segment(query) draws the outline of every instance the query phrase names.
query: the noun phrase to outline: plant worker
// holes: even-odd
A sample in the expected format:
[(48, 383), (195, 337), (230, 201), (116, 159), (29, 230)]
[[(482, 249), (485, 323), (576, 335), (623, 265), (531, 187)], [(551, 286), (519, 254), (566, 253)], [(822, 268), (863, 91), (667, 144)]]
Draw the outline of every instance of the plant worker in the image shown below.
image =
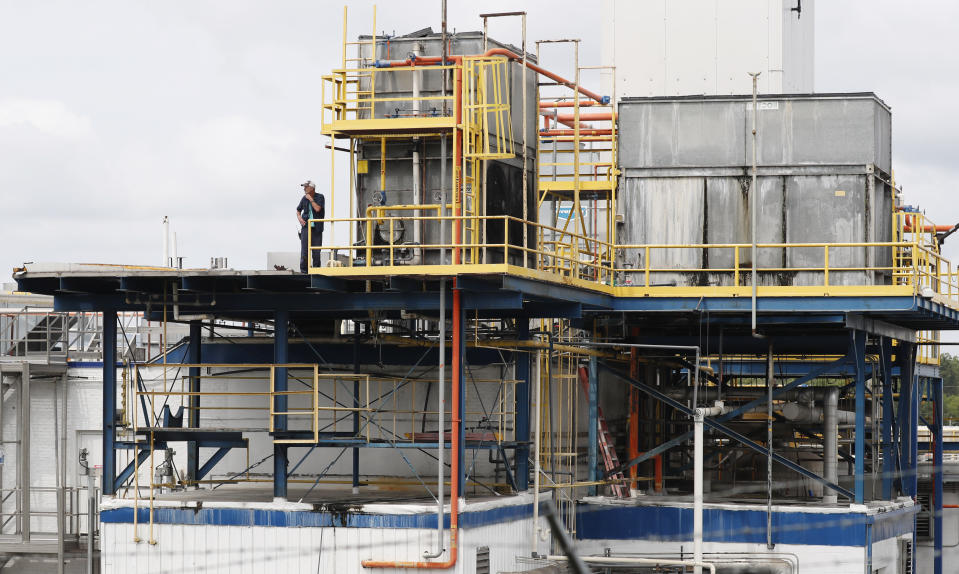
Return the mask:
[[(325, 224), (321, 221), (309, 222), (313, 219), (323, 219), (325, 215), (325, 199), (323, 195), (316, 193), (315, 186), (312, 181), (308, 180), (300, 186), (304, 188), (304, 194), (299, 201), (296, 214), (300, 227), (301, 250), (300, 257), (300, 270), (303, 274), (308, 272), (308, 253), (312, 251), (312, 267), (321, 267), (320, 250), (309, 248), (322, 246), (322, 236)], [(312, 231), (307, 227), (308, 223), (312, 226)]]

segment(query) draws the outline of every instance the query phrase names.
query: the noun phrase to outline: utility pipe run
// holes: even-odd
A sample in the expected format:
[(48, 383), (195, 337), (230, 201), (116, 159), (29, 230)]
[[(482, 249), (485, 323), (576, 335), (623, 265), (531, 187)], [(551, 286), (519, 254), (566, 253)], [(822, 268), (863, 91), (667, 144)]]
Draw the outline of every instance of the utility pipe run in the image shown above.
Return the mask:
[[(419, 148), (420, 144), (420, 138), (414, 138), (412, 156), (412, 179), (413, 205), (419, 205), (424, 203), (421, 187), (421, 165)], [(413, 113), (414, 117), (420, 117), (421, 112), (420, 91), (422, 73), (418, 71), (412, 72)], [(422, 248), (418, 246), (422, 245), (422, 219), (418, 218), (414, 220), (413, 241), (417, 246), (416, 251), (418, 255), (414, 260), (414, 264), (422, 263)], [(421, 44), (416, 43), (411, 55), (416, 58), (422, 51)]]
[[(933, 225), (930, 224), (922, 226), (921, 232), (931, 233), (948, 232), (953, 230), (955, 226), (951, 225)], [(911, 215), (906, 215), (904, 230), (906, 232), (913, 232), (914, 227), (914, 217)]]
[[(711, 574), (715, 574), (716, 570), (715, 563), (698, 561), (652, 558), (624, 557), (606, 557), (587, 556), (579, 558), (584, 562), (589, 563), (615, 565), (651, 565), (655, 566), (659, 565), (691, 566), (698, 568), (700, 573), (703, 567), (708, 568)], [(550, 555), (545, 558), (550, 561), (569, 561), (568, 557), (564, 555)]]
[[(609, 96), (601, 96), (581, 86), (577, 88), (576, 84), (532, 63), (526, 61), (527, 68), (553, 80), (558, 84), (569, 88), (601, 104), (609, 104)], [(423, 57), (421, 58), (392, 61), (376, 61), (374, 66), (378, 68), (393, 67), (401, 67), (423, 65), (432, 65), (441, 64), (441, 57)], [(522, 62), (523, 58), (511, 51), (503, 48), (493, 48), (484, 53), (479, 57), (504, 56), (512, 60)], [(462, 61), (463, 56), (449, 56), (446, 61), (458, 63)]]
[(753, 96), (752, 101), (752, 169), (750, 191), (749, 195), (751, 222), (751, 281), (752, 285), (751, 302), (751, 329), (754, 337), (758, 335), (757, 330), (757, 200), (757, 139), (756, 120), (758, 107), (757, 102), (757, 80), (760, 72), (748, 74), (752, 77)]
[(440, 282), (439, 316), (438, 375), (438, 394), (437, 403), (438, 419), (437, 478), (437, 528), (436, 547), (435, 551), (426, 550), (423, 554), (424, 558), (429, 559), (437, 558), (443, 554), (444, 526), (445, 446), (445, 411), (446, 327), (445, 295), (446, 279), (442, 278)]
[[(460, 462), (459, 453), (461, 417), (460, 404), (460, 389), (461, 383), (460, 370), (461, 318), (461, 293), (454, 278), (453, 290), (452, 377), (452, 425), (450, 479), (451, 484), (450, 501), (450, 558), (445, 562), (421, 562), (381, 561), (365, 560), (360, 563), (366, 568), (427, 569), (450, 569), (456, 565), (458, 554), (458, 515)], [(438, 438), (441, 449), (445, 441), (445, 429), (441, 429)]]

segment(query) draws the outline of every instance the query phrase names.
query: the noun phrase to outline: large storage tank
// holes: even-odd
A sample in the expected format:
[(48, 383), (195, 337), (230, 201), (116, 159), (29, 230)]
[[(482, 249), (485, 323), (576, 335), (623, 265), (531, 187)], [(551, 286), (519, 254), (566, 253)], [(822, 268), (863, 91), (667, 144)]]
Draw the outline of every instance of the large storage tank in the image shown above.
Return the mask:
[[(891, 171), (890, 109), (872, 93), (760, 96), (758, 106), (757, 238), (759, 243), (839, 243), (891, 241), (893, 198), (888, 175)], [(623, 170), (618, 205), (624, 221), (619, 242), (631, 244), (748, 244), (751, 240), (750, 196), (752, 151), (752, 96), (694, 96), (671, 98), (629, 98), (620, 102), (620, 163)], [(734, 250), (728, 248), (652, 249), (649, 264), (656, 269), (703, 270), (699, 272), (653, 272), (651, 285), (734, 285)], [(824, 258), (823, 247), (762, 248), (757, 255), (761, 285), (823, 285), (823, 274)], [(830, 285), (884, 284), (890, 281), (890, 271), (874, 268), (891, 266), (891, 248), (862, 247), (829, 248), (829, 268), (870, 268), (874, 269), (830, 272)], [(622, 249), (622, 265), (642, 270), (645, 264), (643, 249)], [(750, 249), (740, 249), (740, 285), (749, 285)], [(643, 276), (633, 273), (632, 284), (643, 284)]]
[[(358, 148), (358, 159), (365, 160), (365, 173), (357, 173), (355, 192), (356, 217), (365, 217), (367, 206), (375, 205), (442, 204), (444, 188), (450, 202), (452, 175), (452, 140), (447, 135), (446, 180), (441, 180), (441, 144), (437, 134), (424, 134), (421, 138), (408, 137), (386, 139), (385, 193), (381, 192), (381, 142), (377, 139), (367, 140)], [(522, 65), (510, 61), (503, 97), (510, 102), (511, 131), (514, 157), (489, 161), (485, 173), (475, 175), (482, 185), (478, 191), (478, 205), (467, 204), (467, 210), (477, 215), (523, 217), (522, 165), (523, 147)], [(386, 101), (376, 104), (375, 118), (428, 117), (452, 115), (452, 100), (442, 101), (442, 72), (422, 66), (418, 71), (377, 72), (375, 79), (375, 95), (376, 99), (405, 98), (414, 96), (414, 74), (420, 98), (438, 97), (421, 101), (418, 106), (409, 101)], [(373, 61), (403, 60), (414, 54), (418, 57), (442, 56), (442, 36), (427, 29), (409, 35), (377, 40), (376, 57), (370, 58), (370, 37), (361, 37), (358, 56), (362, 65), (373, 65)], [(439, 249), (416, 249), (415, 245), (441, 244), (443, 240), (439, 223), (426, 221), (418, 231), (407, 224), (401, 232), (394, 229), (394, 242), (410, 245), (409, 249), (397, 251), (395, 263), (441, 263)], [(526, 71), (527, 97), (526, 103), (528, 160), (527, 193), (527, 220), (536, 221), (536, 147), (537, 77), (534, 72)], [(449, 34), (449, 55), (479, 55), (492, 48), (504, 48), (521, 55), (521, 49), (488, 39), (486, 49), (481, 32)], [(506, 234), (501, 220), (478, 224), (479, 241), (489, 244), (502, 243)], [(522, 246), (523, 224), (511, 221), (508, 231), (510, 245)], [(478, 262), (502, 263), (503, 249), (480, 250)], [(418, 185), (414, 185), (414, 152), (419, 152), (420, 174)], [(531, 225), (528, 230), (528, 247), (535, 248), (537, 232)], [(374, 243), (385, 243), (389, 235), (388, 230), (380, 230), (374, 237)], [(510, 251), (510, 263), (523, 264), (520, 250)], [(354, 241), (365, 242), (365, 229), (359, 229)], [(387, 213), (394, 216), (411, 216), (411, 211), (396, 211)], [(369, 90), (369, 79), (360, 80), (360, 90)], [(446, 222), (445, 242), (450, 242), (450, 223)], [(385, 264), (382, 254), (373, 264)], [(435, 216), (436, 212), (420, 212), (427, 216)], [(449, 84), (451, 96), (453, 83), (451, 78)]]

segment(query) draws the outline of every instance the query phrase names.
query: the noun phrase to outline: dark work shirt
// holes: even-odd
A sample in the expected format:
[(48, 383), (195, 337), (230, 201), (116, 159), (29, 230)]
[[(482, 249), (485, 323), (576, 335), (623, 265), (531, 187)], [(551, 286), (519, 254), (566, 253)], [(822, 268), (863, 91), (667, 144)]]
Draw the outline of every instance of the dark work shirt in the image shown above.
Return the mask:
[[(320, 206), (319, 212), (316, 212), (309, 200), (305, 195), (301, 197), (296, 210), (305, 221), (312, 219), (321, 219), (325, 217), (325, 199), (323, 195), (319, 193), (315, 193), (313, 200)], [(323, 231), (324, 226), (324, 222), (313, 222), (313, 230)]]

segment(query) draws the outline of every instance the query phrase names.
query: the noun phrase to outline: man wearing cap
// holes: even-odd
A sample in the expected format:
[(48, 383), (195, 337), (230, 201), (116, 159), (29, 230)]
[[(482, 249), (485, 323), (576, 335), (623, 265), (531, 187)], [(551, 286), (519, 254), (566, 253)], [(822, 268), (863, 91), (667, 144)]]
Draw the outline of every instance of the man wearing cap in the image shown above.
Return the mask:
[(300, 200), (297, 207), (297, 219), (300, 225), (301, 254), (300, 261), (300, 271), (305, 274), (308, 270), (308, 252), (312, 251), (312, 266), (317, 267), (321, 266), (320, 250), (311, 250), (307, 246), (317, 247), (321, 245), (324, 226), (322, 221), (312, 223), (312, 234), (307, 227), (310, 219), (321, 219), (325, 217), (325, 197), (321, 194), (316, 194), (313, 182), (308, 180), (300, 186), (304, 188), (304, 195)]

